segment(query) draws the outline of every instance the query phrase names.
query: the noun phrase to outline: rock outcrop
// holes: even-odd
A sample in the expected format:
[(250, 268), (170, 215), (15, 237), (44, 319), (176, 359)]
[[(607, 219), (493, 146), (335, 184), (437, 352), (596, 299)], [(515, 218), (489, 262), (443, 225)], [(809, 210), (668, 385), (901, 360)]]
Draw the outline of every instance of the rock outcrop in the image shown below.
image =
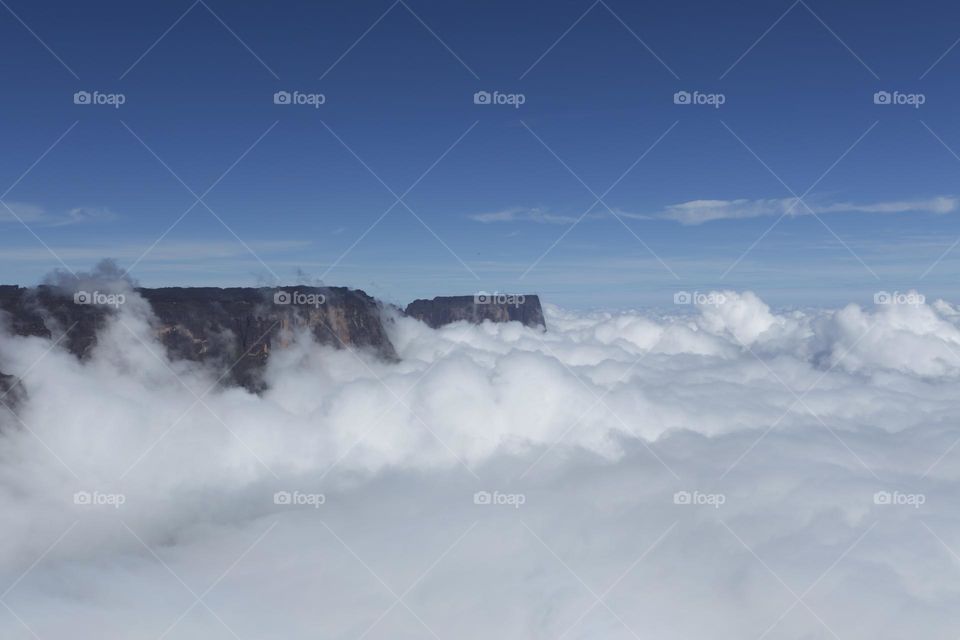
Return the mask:
[[(224, 383), (236, 383), (256, 392), (264, 389), (262, 374), (271, 350), (283, 344), (295, 330), (308, 330), (318, 342), (340, 348), (368, 349), (387, 361), (398, 358), (385, 328), (382, 304), (362, 291), (344, 288), (295, 286), (283, 288), (139, 288), (135, 290), (152, 308), (154, 329), (170, 358), (204, 362), (222, 373)], [(28, 288), (0, 285), (0, 320), (8, 332), (21, 336), (57, 337), (65, 348), (80, 358), (87, 358), (97, 341), (98, 334), (121, 303), (129, 303), (112, 298), (106, 303), (93, 293), (79, 294), (49, 285)], [(491, 296), (442, 297), (412, 302), (404, 312), (434, 328), (461, 320), (474, 323), (518, 321), (530, 327), (546, 327), (538, 296)], [(11, 398), (23, 390), (14, 377), (0, 374), (0, 395), (14, 387)]]
[[(171, 358), (206, 362), (213, 365), (225, 375), (225, 381), (238, 383), (252, 390), (263, 390), (261, 375), (271, 349), (281, 344), (290, 330), (308, 329), (320, 343), (338, 347), (369, 349), (386, 359), (396, 359), (396, 353), (382, 323), (380, 303), (363, 292), (339, 287), (296, 287), (283, 288), (168, 288), (136, 290), (150, 305), (156, 318), (156, 331)], [(16, 335), (51, 337), (69, 329), (62, 342), (69, 351), (83, 359), (96, 343), (98, 333), (114, 310), (108, 305), (75, 302), (74, 293), (47, 286), (32, 288), (0, 286), (0, 309), (8, 313), (8, 328)]]
[(17, 377), (0, 372), (0, 414), (9, 411), (16, 414), (20, 405), (26, 398), (26, 391), (24, 386)]
[(11, 404), (15, 401), (18, 394), (19, 385), (17, 385), (17, 377), (0, 372), (0, 402), (9, 406)]
[(107, 308), (94, 305), (75, 304), (73, 294), (62, 291), (54, 287), (42, 285), (34, 288), (0, 285), (0, 311), (5, 312), (4, 324), (6, 329), (15, 335), (44, 337), (59, 336), (70, 329), (60, 343), (74, 354), (83, 355), (95, 344), (96, 332), (102, 327), (108, 312)]
[(406, 307), (405, 315), (419, 319), (434, 329), (457, 321), (466, 321), (477, 325), (485, 320), (496, 322), (518, 321), (529, 327), (546, 328), (543, 311), (538, 296), (530, 295), (479, 294), (474, 296), (437, 297), (430, 300), (423, 299), (415, 300)]

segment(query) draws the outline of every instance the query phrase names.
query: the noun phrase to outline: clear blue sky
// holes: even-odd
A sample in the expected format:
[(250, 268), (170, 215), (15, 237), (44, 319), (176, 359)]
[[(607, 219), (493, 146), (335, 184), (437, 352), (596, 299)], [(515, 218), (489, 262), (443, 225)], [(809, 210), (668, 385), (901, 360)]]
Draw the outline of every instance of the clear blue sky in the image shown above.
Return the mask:
[[(357, 287), (390, 301), (481, 290), (539, 292), (552, 302), (575, 307), (669, 305), (674, 290), (753, 289), (777, 305), (868, 301), (874, 291), (916, 287), (930, 296), (958, 297), (959, 248), (932, 266), (960, 236), (959, 218), (960, 124), (955, 115), (960, 99), (960, 46), (960, 7), (951, 2), (796, 2), (455, 1), (283, 2), (34, 2), (6, 0), (0, 11), (0, 71), (4, 84), (0, 194), (12, 211), (0, 206), (0, 282), (33, 284), (53, 268), (89, 269), (99, 257), (113, 257), (144, 285), (247, 285), (304, 280)], [(324, 94), (323, 106), (273, 104), (276, 91)], [(123, 106), (73, 104), (76, 91), (124, 95)], [(523, 94), (523, 105), (473, 104), (476, 91)], [(923, 105), (874, 104), (876, 91), (923, 94)], [(677, 91), (724, 95), (722, 106), (674, 104)], [(795, 194), (805, 200), (780, 220)]]

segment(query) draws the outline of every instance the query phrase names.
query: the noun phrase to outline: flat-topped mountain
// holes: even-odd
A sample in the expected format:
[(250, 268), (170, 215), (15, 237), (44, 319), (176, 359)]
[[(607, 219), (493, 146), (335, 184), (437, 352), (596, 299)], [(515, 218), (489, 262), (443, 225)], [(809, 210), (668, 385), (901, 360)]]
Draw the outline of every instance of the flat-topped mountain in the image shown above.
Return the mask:
[[(362, 291), (339, 287), (294, 286), (282, 288), (138, 288), (134, 290), (153, 308), (156, 333), (171, 358), (205, 362), (224, 373), (224, 382), (238, 384), (256, 392), (264, 389), (262, 374), (271, 350), (282, 345), (291, 330), (309, 330), (319, 343), (341, 348), (355, 348), (371, 351), (381, 358), (392, 361), (398, 357), (385, 328), (385, 306)], [(96, 344), (97, 334), (111, 313), (127, 302), (122, 293), (76, 292), (49, 285), (30, 288), (0, 285), (0, 322), (14, 335), (47, 337), (64, 335), (61, 344), (78, 357), (85, 358)], [(461, 320), (477, 323), (487, 320), (495, 322), (519, 321), (528, 326), (544, 326), (543, 314), (537, 296), (503, 298), (479, 295), (418, 300), (407, 307), (406, 314), (434, 327)], [(13, 379), (0, 372), (0, 395), (13, 385)]]
[[(396, 359), (396, 353), (386, 333), (381, 317), (381, 304), (361, 291), (338, 287), (314, 287), (297, 286), (284, 288), (183, 288), (135, 289), (150, 305), (157, 320), (156, 331), (171, 358), (209, 362), (227, 374), (227, 379), (254, 390), (263, 389), (261, 373), (271, 349), (282, 341), (284, 331), (304, 328), (311, 331), (317, 341), (331, 346), (370, 349), (385, 359)], [(8, 314), (8, 324), (14, 334), (48, 337), (70, 328), (62, 343), (75, 355), (83, 358), (96, 343), (97, 333), (117, 306), (125, 303), (123, 295), (94, 292), (65, 293), (62, 289), (43, 285), (35, 288), (0, 286), (0, 308)]]
[(535, 295), (481, 293), (473, 296), (436, 297), (430, 300), (424, 299), (415, 300), (406, 307), (405, 314), (425, 322), (428, 326), (435, 328), (458, 321), (465, 321), (478, 324), (486, 320), (497, 322), (519, 321), (526, 326), (546, 328), (543, 312), (539, 298)]

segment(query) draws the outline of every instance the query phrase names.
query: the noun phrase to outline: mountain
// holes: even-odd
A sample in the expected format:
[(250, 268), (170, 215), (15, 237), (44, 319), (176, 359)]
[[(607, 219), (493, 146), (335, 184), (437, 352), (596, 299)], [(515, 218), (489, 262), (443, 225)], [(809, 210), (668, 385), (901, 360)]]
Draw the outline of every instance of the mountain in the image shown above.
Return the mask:
[(431, 300), (418, 299), (408, 305), (405, 310), (406, 315), (421, 320), (434, 329), (458, 321), (464, 321), (479, 324), (486, 320), (497, 322), (517, 321), (529, 327), (547, 328), (539, 298), (535, 295), (499, 294), (479, 294), (472, 296), (435, 297)]
[(20, 387), (16, 385), (17, 377), (0, 373), (0, 404), (1, 409), (3, 404), (10, 405), (15, 403), (19, 394)]
[[(135, 290), (150, 305), (156, 318), (155, 331), (171, 358), (209, 363), (222, 373), (226, 384), (238, 384), (258, 393), (265, 388), (262, 374), (271, 350), (283, 345), (289, 330), (307, 329), (321, 345), (368, 350), (384, 360), (398, 359), (385, 327), (385, 306), (362, 291), (339, 287), (296, 286), (283, 288), (139, 288)], [(79, 358), (85, 358), (96, 344), (97, 335), (116, 305), (125, 303), (122, 296), (92, 292), (74, 292), (46, 285), (30, 288), (0, 285), (0, 307), (7, 329), (15, 335), (49, 337), (66, 332), (62, 345)], [(528, 326), (546, 326), (538, 297), (528, 296), (521, 300), (475, 299), (472, 295), (414, 301), (405, 312), (434, 328), (460, 320), (477, 323), (487, 320), (495, 322), (519, 321)], [(13, 384), (13, 378), (0, 373), (0, 396)]]

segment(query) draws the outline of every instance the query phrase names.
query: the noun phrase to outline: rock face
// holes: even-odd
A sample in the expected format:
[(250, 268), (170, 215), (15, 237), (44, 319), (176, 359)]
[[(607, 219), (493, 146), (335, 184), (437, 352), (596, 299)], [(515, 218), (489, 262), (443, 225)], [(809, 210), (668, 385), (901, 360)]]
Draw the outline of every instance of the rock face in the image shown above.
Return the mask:
[[(225, 375), (224, 379), (258, 391), (264, 388), (261, 375), (271, 348), (280, 345), (287, 334), (285, 330), (308, 329), (321, 344), (369, 349), (386, 359), (396, 359), (396, 353), (381, 321), (381, 304), (363, 292), (337, 287), (300, 287), (279, 288), (181, 288), (137, 289), (138, 293), (150, 304), (157, 319), (156, 330), (170, 357), (210, 363)], [(8, 313), (8, 327), (16, 335), (49, 337), (70, 329), (62, 341), (69, 351), (82, 358), (88, 354), (112, 310), (109, 306), (76, 303), (72, 294), (46, 285), (31, 289), (0, 285), (0, 308)]]
[(20, 400), (22, 386), (17, 385), (17, 378), (0, 372), (0, 410), (5, 405), (10, 408)]
[(16, 286), (0, 285), (0, 310), (7, 313), (4, 319), (7, 330), (16, 335), (48, 337), (61, 334), (72, 327), (60, 343), (77, 356), (84, 354), (94, 345), (97, 330), (102, 326), (107, 314), (106, 308), (92, 305), (79, 305), (74, 303), (73, 296), (52, 287), (42, 286), (30, 289)]
[(336, 347), (370, 349), (385, 359), (394, 360), (397, 356), (383, 325), (380, 303), (363, 292), (339, 287), (312, 287), (298, 286), (281, 289), (263, 288), (171, 288), (139, 290), (161, 322), (160, 336), (168, 351), (176, 357), (215, 362), (223, 370), (232, 368), (231, 375), (238, 383), (255, 390), (264, 388), (260, 376), (271, 349), (282, 344), (289, 330), (308, 329), (319, 343)]
[(430, 300), (422, 299), (414, 301), (406, 307), (405, 314), (425, 322), (429, 327), (436, 328), (457, 321), (466, 321), (477, 325), (485, 320), (496, 322), (520, 321), (524, 326), (546, 328), (543, 312), (538, 296), (534, 295), (481, 295), (472, 296), (437, 297)]
[[(239, 384), (255, 392), (265, 389), (262, 374), (271, 350), (283, 344), (293, 330), (309, 330), (318, 342), (336, 347), (368, 349), (387, 361), (398, 357), (385, 329), (383, 304), (361, 291), (338, 287), (295, 287), (282, 288), (141, 288), (135, 290), (152, 307), (157, 335), (171, 358), (203, 362), (221, 372), (224, 383)], [(76, 299), (73, 292), (46, 285), (30, 288), (0, 285), (0, 320), (7, 331), (20, 336), (58, 337), (62, 346), (80, 358), (87, 357), (115, 308), (98, 300)], [(417, 300), (406, 307), (406, 315), (419, 319), (434, 328), (461, 320), (474, 323), (518, 321), (530, 327), (546, 327), (538, 296), (492, 296), (486, 297), (462, 296)], [(23, 390), (14, 377), (0, 373), (0, 395), (13, 388), (8, 397), (13, 401)]]

